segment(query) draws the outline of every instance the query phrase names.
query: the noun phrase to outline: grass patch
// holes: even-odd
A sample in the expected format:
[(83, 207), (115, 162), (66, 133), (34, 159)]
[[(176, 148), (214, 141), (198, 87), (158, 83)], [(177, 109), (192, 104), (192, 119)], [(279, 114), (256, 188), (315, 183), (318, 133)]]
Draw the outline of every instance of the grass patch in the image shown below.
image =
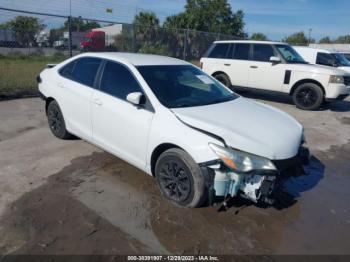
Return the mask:
[[(56, 53), (55, 55), (48, 57), (43, 56), (39, 54), (35, 54), (27, 56), (25, 56), (19, 53), (14, 53), (7, 56), (0, 55), (0, 98), (13, 97), (36, 94), (38, 93), (38, 85), (36, 81), (36, 76), (45, 68), (46, 64), (53, 63), (58, 63), (68, 58), (60, 53)], [(197, 60), (189, 61), (198, 66), (200, 62)]]
[(25, 57), (16, 55), (14, 56), (4, 56), (0, 57), (0, 97), (20, 96), (23, 95), (36, 94), (38, 91), (37, 87), (36, 76), (45, 68), (46, 64), (51, 63), (58, 63), (67, 58), (60, 55), (56, 55), (51, 57), (29, 56)]

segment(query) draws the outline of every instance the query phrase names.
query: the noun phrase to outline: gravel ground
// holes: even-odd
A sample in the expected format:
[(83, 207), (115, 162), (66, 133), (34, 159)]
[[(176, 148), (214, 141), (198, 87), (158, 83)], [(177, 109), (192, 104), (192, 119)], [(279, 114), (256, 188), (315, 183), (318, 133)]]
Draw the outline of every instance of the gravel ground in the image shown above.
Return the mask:
[(245, 202), (235, 203), (225, 212), (218, 212), (218, 206), (190, 209), (178, 208), (162, 198), (156, 186), (154, 179), (119, 159), (81, 140), (62, 141), (55, 138), (48, 129), (44, 112), (44, 103), (36, 98), (0, 102), (0, 254), (130, 254), (311, 254), (350, 254), (350, 193), (348, 189), (350, 182), (350, 99), (328, 105), (322, 111), (310, 112), (298, 110), (283, 96), (255, 94), (252, 98), (279, 108), (291, 114), (304, 125), (307, 140), (313, 156), (308, 176), (293, 179), (287, 182), (289, 187), (298, 196), (295, 204), (287, 208), (260, 208)]

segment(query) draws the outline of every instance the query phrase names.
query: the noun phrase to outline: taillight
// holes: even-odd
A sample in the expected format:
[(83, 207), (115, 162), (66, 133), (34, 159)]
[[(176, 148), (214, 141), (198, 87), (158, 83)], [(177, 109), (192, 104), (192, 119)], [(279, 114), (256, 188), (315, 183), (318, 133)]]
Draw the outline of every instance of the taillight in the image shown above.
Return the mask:
[(36, 79), (37, 83), (41, 83), (42, 81), (41, 77), (39, 76), (41, 75), (37, 75)]

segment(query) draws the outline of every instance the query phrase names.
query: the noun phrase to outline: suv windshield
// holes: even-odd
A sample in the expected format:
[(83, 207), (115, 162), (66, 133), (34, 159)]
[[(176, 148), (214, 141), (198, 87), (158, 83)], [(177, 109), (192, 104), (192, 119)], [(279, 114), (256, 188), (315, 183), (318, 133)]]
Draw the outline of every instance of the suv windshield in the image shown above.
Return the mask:
[(341, 66), (350, 66), (350, 61), (348, 60), (347, 59), (343, 54), (339, 53), (333, 53), (332, 55), (336, 60), (339, 64)]
[(238, 96), (231, 92), (215, 80), (211, 78), (200, 70), (193, 66), (189, 65), (163, 65), (159, 66), (138, 66), (137, 68), (160, 102), (165, 106), (169, 108), (191, 107), (196, 106), (208, 105), (232, 100), (238, 97)]
[(276, 45), (276, 47), (285, 60), (289, 63), (298, 63), (307, 64), (307, 63), (292, 47), (288, 45), (284, 45), (280, 44), (282, 45)]

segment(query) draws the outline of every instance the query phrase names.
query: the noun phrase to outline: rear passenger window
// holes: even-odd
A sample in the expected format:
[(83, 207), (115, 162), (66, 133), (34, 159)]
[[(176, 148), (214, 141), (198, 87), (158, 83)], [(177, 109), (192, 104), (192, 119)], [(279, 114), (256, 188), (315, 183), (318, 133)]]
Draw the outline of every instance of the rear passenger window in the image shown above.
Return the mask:
[(235, 44), (234, 54), (233, 55), (233, 59), (242, 60), (249, 60), (250, 45), (248, 44)]
[(269, 62), (271, 57), (276, 55), (273, 49), (270, 45), (262, 44), (254, 44), (253, 47), (253, 58), (252, 58), (254, 61)]
[(334, 65), (336, 62), (334, 58), (333, 58), (331, 54), (324, 53), (320, 53), (320, 51), (317, 55), (316, 64), (324, 65), (329, 66), (334, 66)]
[(101, 62), (101, 59), (95, 58), (82, 58), (77, 60), (71, 75), (71, 79), (78, 82), (93, 88), (95, 77)]
[(72, 61), (74, 62), (71, 62), (63, 67), (59, 72), (60, 75), (67, 78), (70, 78), (74, 68), (76, 61)]
[(209, 55), (209, 58), (226, 58), (227, 56), (228, 51), (230, 46), (230, 44), (215, 44), (214, 48), (212, 50)]
[(124, 66), (120, 64), (108, 61), (105, 66), (101, 81), (100, 90), (111, 95), (121, 99), (126, 100), (127, 95), (133, 92), (142, 92), (140, 87), (137, 81), (130, 71)]

